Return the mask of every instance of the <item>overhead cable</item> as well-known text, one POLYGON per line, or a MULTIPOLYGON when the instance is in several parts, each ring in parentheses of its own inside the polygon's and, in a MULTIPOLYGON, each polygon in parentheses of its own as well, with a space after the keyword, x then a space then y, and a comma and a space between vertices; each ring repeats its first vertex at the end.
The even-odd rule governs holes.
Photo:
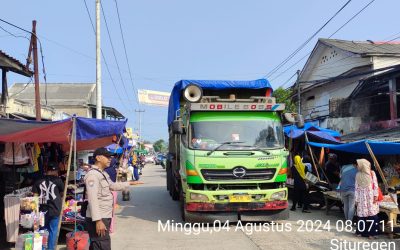
MULTIPOLYGON (((126 110, 128 111, 131 109, 127 108, 127 107, 123 101, 118 91, 118 89, 116 85, 109 69, 108 64, 105 57, 103 52, 101 48, 100 50, 101 50, 102 57, 106 67, 108 73, 112 83, 115 89, 117 96, 126 110)), ((90 20, 90 21, 94 34, 96 34, 95 28, 93 22, 87 5, 86 0, 84 0, 84 2, 88 16, 90 20)))
POLYGON ((326 21, 322 27, 321 27, 310 37, 293 52, 284 60, 278 65, 264 76, 263 78, 267 78, 274 74, 276 72, 282 67, 290 60, 302 49, 319 33, 322 29, 326 27, 328 23, 329 23, 353 0, 349 0, 330 18, 327 22, 326 21))
POLYGON ((124 50, 126 62, 128 67, 129 73, 130 78, 132 87, 136 101, 140 107, 140 104, 138 98, 136 89, 134 83, 133 79, 129 62, 127 54, 127 52, 124 35, 123 36, 123 31, 120 17, 118 5, 117 0, 115 0, 116 9, 119 23, 120 31, 122 39, 124 50))
POLYGON ((122 85, 125 93, 128 99, 130 98, 130 97, 126 88, 125 82, 124 82, 123 78, 118 61, 115 51, 115 50, 112 39, 108 24, 106 16, 104 10, 103 6, 101 3, 101 7, 102 15, 103 15, 106 28, 110 43, 112 51, 115 61, 122 85))

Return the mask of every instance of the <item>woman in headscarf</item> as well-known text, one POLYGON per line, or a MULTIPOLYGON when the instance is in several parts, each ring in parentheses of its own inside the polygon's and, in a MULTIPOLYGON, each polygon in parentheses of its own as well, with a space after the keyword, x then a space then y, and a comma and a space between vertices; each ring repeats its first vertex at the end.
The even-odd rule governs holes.
POLYGON ((371 170, 371 165, 369 161, 365 159, 357 159, 357 165, 358 171, 356 175, 355 188, 355 197, 357 209, 357 215, 359 219, 356 232, 357 236, 369 237, 370 239, 374 239, 377 234, 379 230, 378 223, 379 223, 377 214, 379 213, 378 194, 378 184, 375 172, 371 170))
POLYGON ((303 210, 301 210, 305 213, 311 213, 308 209, 308 204, 307 187, 305 178, 306 172, 306 168, 302 161, 301 157, 297 154, 294 158, 294 165, 292 168, 292 173, 294 181, 294 187, 293 204, 291 209, 289 210, 294 211, 296 210, 296 205, 302 203, 303 205, 303 210))

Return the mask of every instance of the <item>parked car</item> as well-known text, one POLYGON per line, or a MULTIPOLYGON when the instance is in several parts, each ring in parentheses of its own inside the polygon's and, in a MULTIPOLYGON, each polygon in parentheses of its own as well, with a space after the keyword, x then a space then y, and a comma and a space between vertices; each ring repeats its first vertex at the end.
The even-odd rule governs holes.
POLYGON ((155 163, 154 156, 152 155, 146 155, 145 158, 145 163, 153 163, 154 164, 155 163))
POLYGON ((155 158, 155 164, 158 165, 162 165, 162 163, 166 158, 167 157, 162 154, 158 154, 155 158))

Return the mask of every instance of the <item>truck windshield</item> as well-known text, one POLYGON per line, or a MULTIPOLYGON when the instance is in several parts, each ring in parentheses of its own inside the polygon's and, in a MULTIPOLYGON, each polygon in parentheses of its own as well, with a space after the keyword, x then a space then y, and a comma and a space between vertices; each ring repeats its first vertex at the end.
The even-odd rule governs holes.
POLYGON ((281 148, 284 146, 283 131, 280 121, 268 120, 243 120, 241 121, 210 121, 192 122, 190 126, 190 147, 195 149, 210 150, 214 149, 224 143, 218 150, 247 150, 256 148, 263 149, 268 149, 281 148), (237 141, 241 143, 233 143, 237 141), (233 142, 229 144, 225 142, 233 142))

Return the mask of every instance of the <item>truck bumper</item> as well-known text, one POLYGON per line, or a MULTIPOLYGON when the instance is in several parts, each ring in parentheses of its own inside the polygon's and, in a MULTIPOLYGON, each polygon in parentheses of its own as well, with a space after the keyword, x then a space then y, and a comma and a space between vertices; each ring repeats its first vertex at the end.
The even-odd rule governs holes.
POLYGON ((281 201, 259 202, 249 202, 227 203, 222 203, 190 202, 185 204, 185 209, 190 212, 228 212, 251 211, 260 211, 283 210, 288 208, 288 203, 285 199, 285 201, 281 201))
POLYGON ((231 223, 237 222, 239 220, 247 222, 274 221, 285 220, 289 218, 288 201, 270 201, 272 202, 257 203, 253 202, 249 203, 233 203, 223 204, 201 203, 187 203, 185 206, 186 221, 193 222, 199 222, 212 223, 217 220, 224 222, 224 221, 228 221, 231 223))

